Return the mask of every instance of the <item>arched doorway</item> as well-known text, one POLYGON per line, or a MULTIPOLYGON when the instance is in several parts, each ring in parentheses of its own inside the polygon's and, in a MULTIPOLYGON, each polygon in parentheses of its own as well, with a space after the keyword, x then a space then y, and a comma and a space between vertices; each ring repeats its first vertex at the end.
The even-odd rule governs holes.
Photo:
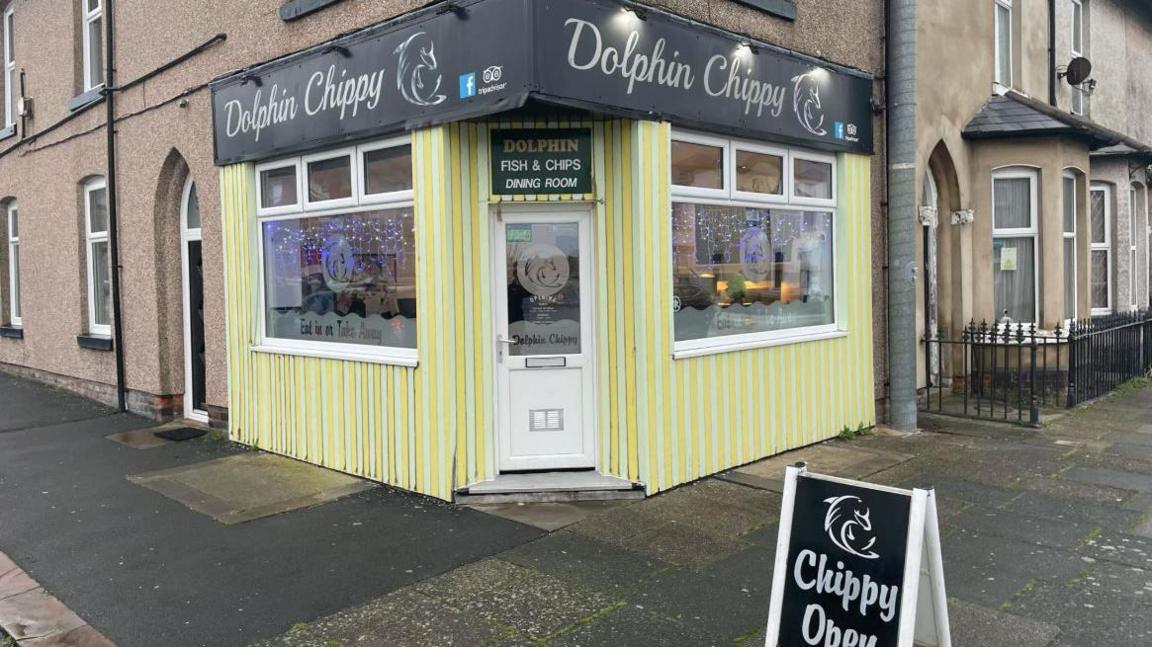
POLYGON ((185 365, 184 414, 187 418, 207 422, 206 395, 203 270, 202 251, 201 220, 195 182, 189 176, 184 184, 181 201, 181 243, 184 326, 184 353, 185 365))

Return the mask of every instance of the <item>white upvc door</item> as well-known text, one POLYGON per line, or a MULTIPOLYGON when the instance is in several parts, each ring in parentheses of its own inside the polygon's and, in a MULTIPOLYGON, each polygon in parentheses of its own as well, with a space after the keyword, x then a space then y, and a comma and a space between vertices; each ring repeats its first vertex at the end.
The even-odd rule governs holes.
POLYGON ((498 466, 501 471, 595 468, 594 298, 590 208, 586 205, 541 206, 497 212, 494 223, 493 260, 493 288, 496 295, 494 338, 497 384, 498 466))

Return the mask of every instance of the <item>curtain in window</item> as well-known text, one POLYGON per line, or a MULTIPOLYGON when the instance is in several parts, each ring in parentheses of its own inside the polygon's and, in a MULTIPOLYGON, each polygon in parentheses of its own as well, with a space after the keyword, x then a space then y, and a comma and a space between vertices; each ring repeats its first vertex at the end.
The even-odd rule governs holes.
POLYGON ((1031 227, 1031 180, 1027 178, 1007 178, 994 180, 994 229, 1023 229, 1031 227))
POLYGON ((1015 322, 1034 322, 1036 315, 1035 311, 1036 297, 1035 253, 1035 238, 994 238, 993 243, 993 261, 996 316, 998 320, 1006 315, 1015 322))

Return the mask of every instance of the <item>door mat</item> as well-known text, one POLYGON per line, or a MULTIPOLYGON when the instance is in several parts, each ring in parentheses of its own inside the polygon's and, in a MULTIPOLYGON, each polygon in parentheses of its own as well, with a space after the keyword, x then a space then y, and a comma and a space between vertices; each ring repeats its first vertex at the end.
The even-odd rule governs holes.
POLYGON ((190 427, 179 427, 181 428, 169 429, 153 433, 155 436, 170 441, 184 441, 200 437, 207 433, 205 429, 201 429, 190 427))

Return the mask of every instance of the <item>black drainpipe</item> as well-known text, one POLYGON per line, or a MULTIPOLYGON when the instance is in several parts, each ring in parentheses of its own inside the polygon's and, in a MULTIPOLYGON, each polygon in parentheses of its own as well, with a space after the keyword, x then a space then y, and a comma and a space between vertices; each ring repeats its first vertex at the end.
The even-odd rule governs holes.
POLYGON ((113 0, 105 0, 104 6, 105 36, 105 61, 106 67, 103 92, 106 110, 106 150, 108 217, 111 264, 111 292, 113 312, 113 344, 116 366, 117 407, 120 412, 126 411, 125 357, 123 344, 118 229, 118 215, 115 122, 115 57, 113 19, 114 13, 113 0))
POLYGON ((1057 107, 1057 92, 1056 47, 1056 0, 1049 0, 1049 102, 1051 106, 1057 107))

